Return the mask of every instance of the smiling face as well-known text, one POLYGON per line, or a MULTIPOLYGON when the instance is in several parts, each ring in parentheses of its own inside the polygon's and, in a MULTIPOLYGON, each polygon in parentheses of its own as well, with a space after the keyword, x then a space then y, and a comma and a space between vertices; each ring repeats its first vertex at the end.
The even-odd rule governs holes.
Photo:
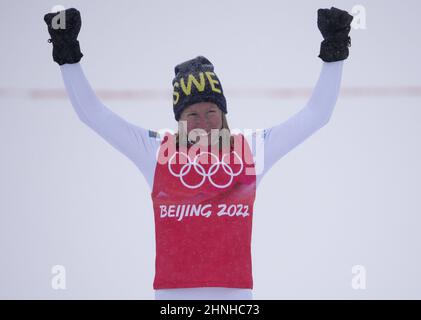
POLYGON ((204 130, 209 135, 212 129, 222 129, 222 112, 215 103, 209 102, 199 102, 191 105, 184 109, 180 116, 179 121, 186 121, 187 127, 187 133, 190 134, 193 130, 198 129, 204 130))

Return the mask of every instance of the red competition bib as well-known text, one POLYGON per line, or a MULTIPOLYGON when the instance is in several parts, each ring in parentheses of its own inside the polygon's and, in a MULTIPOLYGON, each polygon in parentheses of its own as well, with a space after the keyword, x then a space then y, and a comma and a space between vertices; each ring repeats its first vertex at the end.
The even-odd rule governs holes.
POLYGON ((154 289, 210 287, 253 288, 251 249, 253 207, 256 193, 256 177, 252 154, 247 141, 242 134, 233 135, 234 143, 229 151, 217 151, 212 153, 210 147, 206 150, 190 146, 184 149, 175 150, 175 135, 167 133, 164 137, 157 154, 157 160, 152 193, 154 211, 156 246, 154 289))

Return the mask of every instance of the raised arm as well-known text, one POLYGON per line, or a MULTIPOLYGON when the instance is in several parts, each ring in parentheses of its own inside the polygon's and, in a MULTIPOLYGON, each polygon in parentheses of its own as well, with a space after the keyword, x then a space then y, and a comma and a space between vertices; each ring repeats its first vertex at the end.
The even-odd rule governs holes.
POLYGON ((159 142, 153 135, 151 131, 140 127, 130 123, 109 109, 100 101, 90 85, 83 71, 80 63, 64 64, 60 66, 62 76, 70 101, 80 120, 92 129, 118 150, 132 160, 145 176, 150 184, 151 176, 155 163, 155 154, 159 142))
POLYGON ((320 75, 311 96, 305 106, 295 114, 285 121, 279 124, 264 130, 264 165, 258 178, 260 182, 262 177, 273 165, 277 161, 322 127, 327 124, 331 116, 339 94, 344 60, 349 56, 350 37, 348 36, 350 29, 350 24, 352 20, 352 16, 345 11, 337 9, 332 7, 331 9, 319 9, 318 14, 318 26, 324 38, 322 43, 319 57, 323 60, 320 75))
POLYGON ((44 19, 48 26, 53 46, 53 59, 59 64, 64 84, 72 105, 80 120, 87 125, 123 154, 133 161, 143 174, 151 188, 154 168, 156 163, 155 158, 156 150, 159 144, 153 132, 130 123, 106 107, 98 98, 87 79, 79 61, 83 55, 80 51, 79 44, 76 38, 79 31, 81 22, 79 11, 72 8, 61 12, 65 14, 66 20, 66 29, 52 30, 53 18, 58 15, 52 13, 46 15, 44 19))
POLYGON ((338 97, 340 87, 343 65, 343 61, 329 63, 323 62, 319 78, 311 96, 306 105, 299 111, 284 122, 265 130, 265 143, 264 147, 265 157, 265 170, 267 170, 278 160, 326 124, 327 124, 331 116, 338 97))

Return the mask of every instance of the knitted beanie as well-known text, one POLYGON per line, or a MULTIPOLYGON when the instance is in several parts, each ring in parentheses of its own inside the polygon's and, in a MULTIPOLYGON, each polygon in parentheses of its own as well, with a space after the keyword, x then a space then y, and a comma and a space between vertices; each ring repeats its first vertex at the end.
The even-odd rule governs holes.
POLYGON ((217 76, 214 72, 214 66, 208 59, 203 56, 197 56, 196 58, 185 61, 175 66, 175 77, 172 82, 173 86, 173 107, 175 118, 178 121, 183 110, 190 105, 200 102, 213 102, 220 108, 222 112, 227 113, 226 101, 221 84, 217 76))

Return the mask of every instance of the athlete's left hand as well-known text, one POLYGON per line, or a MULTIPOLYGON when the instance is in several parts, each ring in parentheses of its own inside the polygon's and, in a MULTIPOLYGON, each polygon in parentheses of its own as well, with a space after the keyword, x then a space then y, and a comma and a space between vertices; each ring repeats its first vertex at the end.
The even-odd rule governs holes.
POLYGON ((317 25, 324 39, 322 43, 319 57, 326 62, 332 62, 346 59, 349 54, 348 46, 349 48, 351 45, 351 38, 348 36, 351 29, 351 23, 354 17, 346 11, 333 7, 329 9, 318 9, 318 14, 317 25))

